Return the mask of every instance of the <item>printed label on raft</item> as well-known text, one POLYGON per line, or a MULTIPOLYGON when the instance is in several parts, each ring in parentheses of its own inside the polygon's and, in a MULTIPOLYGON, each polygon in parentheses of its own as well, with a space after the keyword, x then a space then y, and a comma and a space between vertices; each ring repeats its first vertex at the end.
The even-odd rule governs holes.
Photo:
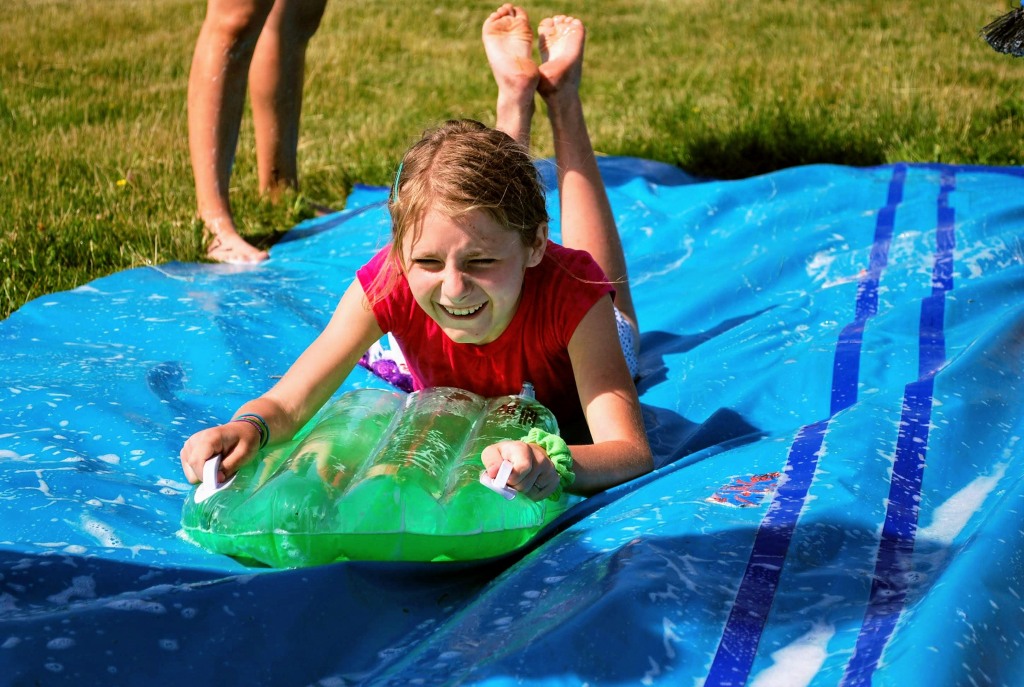
POLYGON ((494 410, 498 414, 507 416, 513 419, 518 424, 528 427, 536 425, 539 421, 539 414, 532 408, 520 404, 515 401, 512 401, 494 410))
POLYGON ((749 507, 761 505, 766 495, 775 491, 781 473, 777 472, 768 473, 734 478, 731 482, 719 488, 707 501, 724 505, 739 507, 749 507))

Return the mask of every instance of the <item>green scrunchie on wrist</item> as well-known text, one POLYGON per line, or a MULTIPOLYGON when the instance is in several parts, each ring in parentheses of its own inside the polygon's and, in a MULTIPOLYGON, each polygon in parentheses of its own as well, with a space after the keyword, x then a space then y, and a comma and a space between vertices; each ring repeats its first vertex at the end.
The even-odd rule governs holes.
POLYGON ((521 441, 539 446, 544 450, 554 466, 559 476, 559 485, 548 499, 557 500, 562 496, 563 491, 575 482, 575 475, 573 471, 573 459, 566 443, 561 437, 556 434, 549 433, 534 426, 521 441))

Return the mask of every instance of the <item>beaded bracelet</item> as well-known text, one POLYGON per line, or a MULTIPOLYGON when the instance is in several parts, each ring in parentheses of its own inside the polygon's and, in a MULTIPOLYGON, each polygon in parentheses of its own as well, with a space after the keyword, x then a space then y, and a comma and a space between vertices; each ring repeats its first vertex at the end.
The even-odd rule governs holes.
POLYGON ((259 414, 247 413, 234 417, 231 422, 244 422, 253 426, 257 429, 260 437, 259 449, 263 449, 268 444, 270 437, 270 432, 269 427, 264 419, 259 414))
POLYGON ((549 498, 554 501, 560 498, 564 489, 568 488, 575 480, 575 475, 573 471, 573 459, 566 443, 559 435, 549 433, 534 426, 521 441, 538 446, 544 450, 554 466, 559 476, 559 485, 549 498))

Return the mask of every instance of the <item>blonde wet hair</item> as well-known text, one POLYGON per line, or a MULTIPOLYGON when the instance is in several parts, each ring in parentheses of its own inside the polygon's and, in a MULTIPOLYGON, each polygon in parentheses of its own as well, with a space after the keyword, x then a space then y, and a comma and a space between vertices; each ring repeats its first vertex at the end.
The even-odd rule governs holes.
POLYGON ((387 267, 381 270, 367 294, 371 302, 377 302, 386 296, 403 270, 402 245, 410 231, 415 238, 421 232, 423 219, 432 209, 454 220, 476 210, 484 212, 501 226, 518 234, 525 247, 536 245, 539 228, 548 221, 544 189, 536 166, 528 150, 508 135, 474 120, 463 119, 449 121, 424 133, 420 140, 406 152, 399 166, 388 203, 392 224, 392 237, 387 267))

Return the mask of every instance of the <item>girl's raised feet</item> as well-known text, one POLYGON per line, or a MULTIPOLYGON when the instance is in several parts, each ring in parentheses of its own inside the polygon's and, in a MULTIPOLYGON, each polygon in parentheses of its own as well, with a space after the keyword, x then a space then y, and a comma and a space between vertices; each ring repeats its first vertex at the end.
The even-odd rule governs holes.
POLYGON ((538 92, 546 99, 558 93, 571 91, 577 94, 582 76, 582 67, 585 38, 585 29, 582 21, 572 16, 557 15, 543 20, 538 27, 539 45, 541 60, 538 92))
POLYGON ((486 55, 499 90, 498 98, 497 127, 518 140, 528 143, 530 122, 534 109, 534 96, 540 76, 538 68, 532 57, 534 35, 524 8, 505 3, 490 15, 483 24, 482 35, 486 55))
POLYGON ((253 246, 244 240, 233 227, 227 226, 225 220, 215 221, 205 224, 205 232, 208 239, 207 258, 214 261, 232 264, 251 264, 261 262, 269 258, 269 253, 253 246))

